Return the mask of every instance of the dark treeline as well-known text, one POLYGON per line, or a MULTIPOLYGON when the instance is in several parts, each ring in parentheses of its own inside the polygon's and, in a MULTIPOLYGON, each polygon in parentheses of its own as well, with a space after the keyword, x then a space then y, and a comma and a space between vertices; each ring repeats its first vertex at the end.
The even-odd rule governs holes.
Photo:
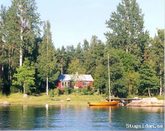
POLYGON ((110 71, 112 92, 114 96, 123 97, 127 97, 133 95, 163 95, 163 86, 164 82, 163 80, 164 72, 163 68, 164 66, 163 62, 164 58, 164 29, 158 29, 156 35, 153 39, 146 30, 145 32, 144 25, 143 14, 136 0, 122 0, 120 4, 117 7, 116 11, 111 14, 110 18, 106 21, 106 25, 109 31, 104 33, 107 39, 105 43, 99 40, 97 36, 93 35, 90 41, 84 40, 84 43, 78 43, 77 47, 71 46, 63 47, 59 49, 56 49, 52 41, 50 21, 41 22, 39 15, 36 10, 37 8, 34 0, 13 0, 11 6, 7 8, 1 5, 0 16, 0 89, 3 94, 9 94, 13 92, 20 92, 34 94, 42 92, 46 90, 47 95, 49 89, 55 89, 56 80, 60 73, 74 74, 77 72, 80 74, 91 74, 94 78, 94 92, 101 94, 106 94, 108 90, 108 75, 107 70, 108 61, 107 59, 109 53, 110 57, 110 71))

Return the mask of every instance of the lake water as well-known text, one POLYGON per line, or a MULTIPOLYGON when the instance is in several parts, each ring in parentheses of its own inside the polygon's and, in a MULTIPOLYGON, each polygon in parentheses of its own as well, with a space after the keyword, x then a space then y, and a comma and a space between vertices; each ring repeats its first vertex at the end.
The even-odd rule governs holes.
POLYGON ((156 107, 137 108, 137 107, 132 108, 124 107, 103 107, 69 106, 50 106, 47 108, 44 106, 27 106, 12 106, 0 107, 0 130, 5 130, 9 129, 16 130, 53 130, 82 131, 95 131, 102 130, 100 131, 119 130, 133 130, 137 129, 144 130, 163 130, 164 122, 164 108, 156 107))

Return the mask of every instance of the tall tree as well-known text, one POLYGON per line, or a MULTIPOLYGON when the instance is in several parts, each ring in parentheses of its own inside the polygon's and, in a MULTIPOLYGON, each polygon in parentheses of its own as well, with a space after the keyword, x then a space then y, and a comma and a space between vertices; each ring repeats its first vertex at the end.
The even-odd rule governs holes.
POLYGON ((4 38, 5 36, 5 29, 3 28, 5 28, 6 14, 6 8, 3 6, 1 6, 0 11, 0 64, 4 65, 2 64, 4 64, 6 60, 5 57, 6 59, 5 50, 5 46, 4 48, 5 42, 4 38))
POLYGON ((98 65, 103 62, 101 61, 104 56, 104 45, 101 40, 99 40, 97 36, 92 36, 90 44, 89 49, 84 51, 84 66, 86 69, 86 73, 88 73, 94 75, 95 70, 97 65, 98 65))
POLYGON ((17 33, 15 30, 15 33, 19 34, 19 41, 17 41, 17 42, 19 46, 19 65, 22 66, 23 60, 23 58, 29 56, 27 55, 31 54, 34 47, 35 37, 37 37, 39 33, 39 15, 36 11, 37 7, 36 6, 35 0, 13 0, 12 3, 11 7, 10 7, 13 13, 15 20, 11 22, 13 22, 18 24, 16 28, 17 28, 17 33))
POLYGON ((52 38, 50 28, 51 28, 50 25, 49 21, 46 21, 44 27, 44 33, 43 40, 40 45, 39 48, 39 55, 37 61, 38 64, 37 64, 39 75, 40 76, 42 80, 46 81, 46 93, 48 96, 48 92, 49 86, 48 88, 49 80, 57 73, 56 70, 56 61, 57 61, 56 59, 55 48, 52 42, 52 38))
POLYGON ((153 42, 151 49, 152 47, 153 52, 153 56, 152 54, 151 59, 152 61, 154 57, 155 67, 155 69, 157 73, 157 75, 159 78, 159 95, 162 95, 163 89, 164 80, 163 82, 164 73, 164 69, 163 71, 164 63, 163 64, 164 60, 164 50, 165 46, 164 48, 165 37, 164 39, 165 34, 165 30, 163 29, 159 29, 157 32, 157 36, 155 36, 155 39, 154 37, 152 44, 153 42))
POLYGON ((5 28, 4 30, 5 26, 6 16, 6 8, 3 6, 1 6, 0 11, 0 64, 4 63, 4 56, 5 58, 4 53, 4 47, 5 39, 4 41, 5 32, 4 34, 5 30, 4 32, 5 28))
POLYGON ((148 43, 147 44, 148 33, 146 32, 144 32, 144 26, 143 15, 141 10, 136 0, 122 0, 122 2, 117 6, 117 10, 114 12, 112 14, 109 20, 107 22, 106 20, 107 28, 109 28, 111 30, 105 34, 107 38, 107 41, 108 45, 114 48, 119 48, 123 49, 127 52, 129 52, 134 53, 134 54, 143 56, 143 54, 139 54, 142 49, 143 51, 145 47, 148 43))

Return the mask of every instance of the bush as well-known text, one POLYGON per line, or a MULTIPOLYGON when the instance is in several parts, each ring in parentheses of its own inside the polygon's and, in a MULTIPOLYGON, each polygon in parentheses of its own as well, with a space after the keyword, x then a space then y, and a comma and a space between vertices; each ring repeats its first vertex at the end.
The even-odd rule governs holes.
POLYGON ((81 95, 90 95, 94 94, 94 89, 91 87, 83 87, 85 88, 80 88, 79 91, 81 95))
POLYGON ((57 96, 64 94, 64 90, 59 88, 55 88, 54 91, 54 95, 58 95, 57 96))
POLYGON ((73 88, 67 87, 69 88, 64 88, 64 93, 67 95, 72 93, 73 92, 73 88))
POLYGON ((49 96, 52 97, 56 96, 55 95, 55 94, 54 90, 50 90, 49 96))

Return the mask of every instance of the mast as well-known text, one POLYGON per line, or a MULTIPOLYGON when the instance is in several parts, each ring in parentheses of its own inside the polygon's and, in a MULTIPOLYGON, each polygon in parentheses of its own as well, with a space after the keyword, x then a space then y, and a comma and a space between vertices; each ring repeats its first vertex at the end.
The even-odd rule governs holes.
POLYGON ((111 101, 111 92, 110 87, 111 89, 110 80, 110 73, 109 60, 109 53, 108 55, 108 84, 109 96, 109 101, 111 101))

